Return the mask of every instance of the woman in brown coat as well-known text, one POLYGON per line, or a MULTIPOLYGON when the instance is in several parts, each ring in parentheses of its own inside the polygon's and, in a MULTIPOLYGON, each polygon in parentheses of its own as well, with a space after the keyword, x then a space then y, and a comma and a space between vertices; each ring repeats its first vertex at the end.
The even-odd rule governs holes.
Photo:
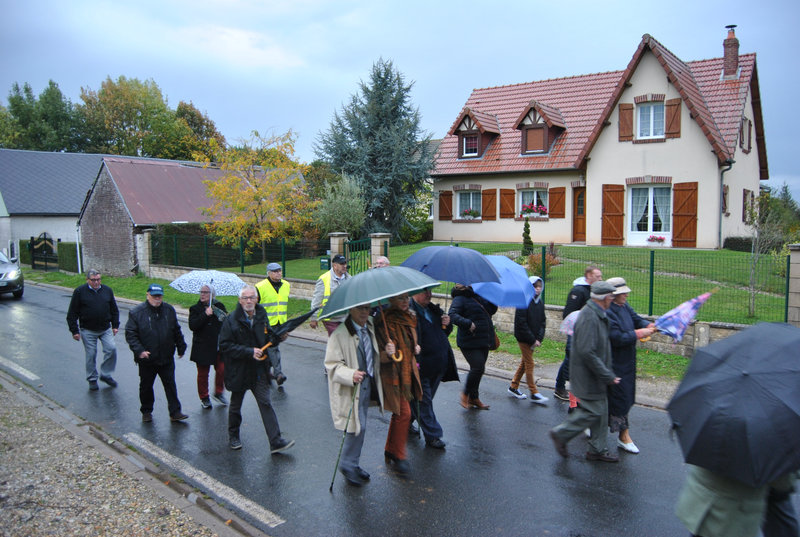
POLYGON ((378 315, 375 332, 381 349, 380 358, 380 374, 384 397, 384 408, 392 412, 392 416, 385 446, 385 457, 387 464, 392 464, 397 474, 406 475, 411 468, 406 459, 406 445, 411 415, 409 401, 421 397, 421 385, 415 356, 421 351, 417 343, 416 318, 409 310, 409 295, 405 293, 389 299, 389 307, 378 315))

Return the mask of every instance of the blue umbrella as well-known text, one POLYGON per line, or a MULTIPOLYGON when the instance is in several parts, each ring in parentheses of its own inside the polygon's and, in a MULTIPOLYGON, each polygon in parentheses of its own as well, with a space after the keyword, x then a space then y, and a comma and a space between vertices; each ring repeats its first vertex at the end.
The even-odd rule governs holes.
POLYGON ((440 281, 445 281, 469 285, 479 282, 491 282, 500 283, 500 275, 492 263, 481 253, 472 249, 454 246, 430 246, 420 249, 403 262, 401 266, 412 268, 440 281))
POLYGON ((500 283, 486 282, 475 283, 471 286, 476 293, 497 306, 502 306, 520 308, 527 308, 536 293, 528 277, 526 270, 520 265, 505 256, 491 255, 486 257, 499 273, 500 277, 500 283))

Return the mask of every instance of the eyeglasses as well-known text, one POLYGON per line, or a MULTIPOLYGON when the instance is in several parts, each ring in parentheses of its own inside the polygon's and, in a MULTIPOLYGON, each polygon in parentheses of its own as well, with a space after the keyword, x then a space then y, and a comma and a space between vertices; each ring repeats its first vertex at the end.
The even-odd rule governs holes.
POLYGON ((200 291, 201 296, 203 294, 210 294, 210 291, 200 291))
POLYGON ((101 281, 101 277, 99 275, 98 277, 88 278, 89 281, 95 281, 93 282, 100 281, 101 281))
POLYGON ((239 298, 243 300, 256 300, 256 297, 254 296, 243 296, 239 298))

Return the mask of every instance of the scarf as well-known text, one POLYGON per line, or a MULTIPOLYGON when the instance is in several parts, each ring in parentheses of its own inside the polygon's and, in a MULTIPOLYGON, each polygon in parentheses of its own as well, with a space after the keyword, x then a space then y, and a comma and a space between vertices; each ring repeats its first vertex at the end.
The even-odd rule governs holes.
POLYGON ((392 372, 392 384, 406 400, 412 401, 414 356, 414 349, 417 343, 417 335, 416 330, 417 318, 409 312, 391 307, 382 312, 379 317, 379 329, 375 329, 383 348, 386 344, 386 331, 383 327, 384 323, 388 330, 389 336, 394 343, 397 351, 402 352, 402 359, 399 363, 392 360, 390 365, 392 372))

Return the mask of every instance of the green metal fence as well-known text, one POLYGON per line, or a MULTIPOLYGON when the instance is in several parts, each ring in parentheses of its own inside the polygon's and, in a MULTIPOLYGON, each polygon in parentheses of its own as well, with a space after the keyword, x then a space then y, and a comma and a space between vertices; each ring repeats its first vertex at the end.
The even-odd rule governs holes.
MULTIPOLYGON (((597 266, 603 273, 604 278, 624 277, 632 291, 627 300, 638 313, 658 316, 687 300, 712 289, 718 290, 700 310, 697 320, 749 324, 761 321, 785 322, 787 314, 788 259, 784 256, 762 255, 754 266, 752 254, 725 250, 716 251, 675 249, 667 248, 655 249, 612 247, 558 246, 551 248, 537 244, 533 255, 534 267, 529 267, 529 274, 542 275, 542 259, 545 263, 545 300, 547 304, 563 306, 575 279, 582 276, 587 266, 597 266)), ((521 244, 463 243, 459 246, 473 248, 485 254, 504 255, 521 262, 521 244)), ((391 247, 392 264, 399 264, 422 246, 448 243, 432 243, 391 247)))

